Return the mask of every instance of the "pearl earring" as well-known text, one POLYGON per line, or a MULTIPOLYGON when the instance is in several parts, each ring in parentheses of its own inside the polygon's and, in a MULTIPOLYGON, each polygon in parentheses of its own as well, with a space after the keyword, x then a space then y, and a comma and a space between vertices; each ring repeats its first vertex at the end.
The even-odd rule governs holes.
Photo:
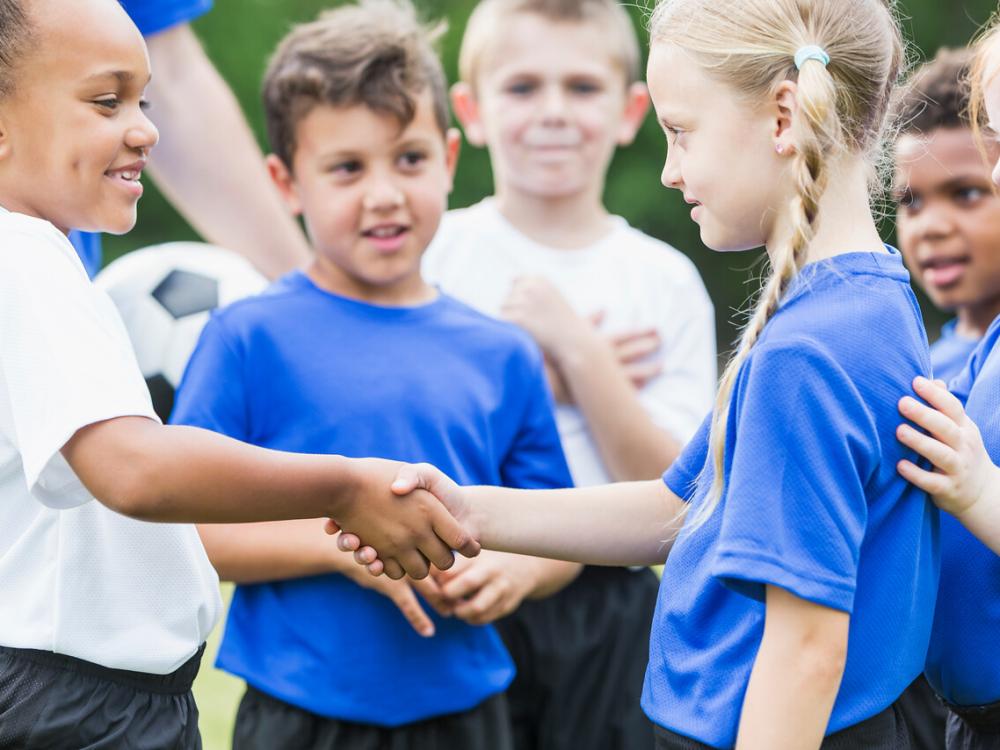
POLYGON ((784 145, 779 143, 780 144, 777 144, 775 148, 776 152, 780 155, 784 153, 784 145))

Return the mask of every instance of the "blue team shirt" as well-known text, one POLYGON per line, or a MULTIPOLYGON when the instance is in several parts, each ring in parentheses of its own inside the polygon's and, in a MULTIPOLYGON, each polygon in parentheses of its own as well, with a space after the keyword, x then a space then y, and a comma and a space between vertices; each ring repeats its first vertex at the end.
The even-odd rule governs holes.
MULTIPOLYGON (((898 398, 910 389, 913 376, 930 372, 927 343, 917 304, 898 252, 889 254, 849 253, 808 265, 799 275, 737 376, 728 421, 726 452, 727 481, 719 507, 704 525, 690 533, 682 531, 667 559, 651 634, 650 655, 642 702, 650 719, 666 728, 717 748, 733 748, 750 674, 763 633, 765 585, 779 586, 800 597, 851 614, 846 668, 827 731, 831 733, 863 721, 888 707, 923 670, 938 577, 938 513, 924 495, 897 474, 896 460, 909 455, 895 438, 898 398)), ((696 505, 704 500, 713 475, 707 420, 664 479, 671 491, 696 505)))
MULTIPOLYGON (((190 21, 204 14, 212 8, 213 0, 119 0, 143 35, 151 35, 176 25, 190 21)), ((100 270, 102 258, 101 234, 81 232, 74 230, 70 235, 70 241, 76 249, 88 273, 92 278, 100 270)))
MULTIPOLYGON (((1000 701, 1000 558, 972 535, 951 515, 942 513, 942 571, 926 672, 927 678, 938 693, 952 704, 967 706, 983 705, 1000 701)), ((951 391, 965 403, 967 414, 979 428, 986 448, 994 463, 1000 463, 1000 346, 1000 317, 993 323, 963 370, 949 385, 951 391)))
MULTIPOLYGON (((205 329, 180 386, 173 418, 272 449, 433 463, 462 484, 484 484, 531 488, 571 486, 571 478, 559 442, 540 354, 524 332, 486 317, 447 296, 415 308, 378 307, 320 291, 301 271, 277 281, 264 295, 241 301, 214 316, 205 329)), ((467 710, 509 686, 514 666, 493 627, 475 627, 431 613, 438 633, 432 640, 419 637, 388 598, 362 587, 338 573, 305 579, 236 587, 217 664, 277 698, 323 716, 393 727, 434 716, 467 710)))
POLYGON ((932 345, 930 351, 932 370, 934 377, 948 382, 962 372, 971 355, 979 343, 980 339, 959 335, 956 330, 958 320, 951 320, 942 327, 941 334, 937 341, 932 345))

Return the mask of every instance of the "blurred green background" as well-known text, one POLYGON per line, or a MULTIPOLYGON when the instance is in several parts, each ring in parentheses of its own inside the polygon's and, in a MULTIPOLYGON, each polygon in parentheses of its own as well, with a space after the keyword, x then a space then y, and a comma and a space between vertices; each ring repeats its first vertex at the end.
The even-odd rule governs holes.
MULTIPOLYGON (((720 350, 724 353, 734 340, 748 296, 754 292, 763 267, 758 253, 719 255, 703 247, 679 192, 662 189, 658 180, 664 152, 664 138, 650 117, 633 146, 619 152, 610 170, 606 194, 607 205, 644 231, 668 242, 688 254, 700 269, 716 307, 720 350)), ((215 9, 193 24, 209 54, 237 94, 262 146, 266 147, 259 102, 259 84, 270 51, 293 24, 312 19, 320 10, 340 4, 337 0, 217 0, 215 9)), ((904 0, 898 4, 905 31, 913 45, 913 59, 925 59, 941 46, 965 45, 997 6, 996 0, 904 0)), ((108 237, 105 243, 106 262, 131 249, 169 240, 197 238, 195 234, 154 189, 148 189, 140 207, 137 229, 123 237, 108 237)), ((464 24, 476 0, 414 0, 426 19, 446 18, 450 29, 441 46, 449 77, 454 80, 458 49, 464 24)), ((464 149, 451 205, 458 207, 474 203, 491 191, 491 173, 485 151, 468 148, 464 149)), ((932 340, 944 319, 921 297, 932 340)), ((652 0, 641 0, 630 6, 643 40, 645 9, 652 0)), ((892 221, 886 221, 884 236, 892 242, 892 221)))
MULTIPOLYGON (((679 192, 665 190, 658 184, 664 149, 664 138, 650 117, 633 146, 619 152, 610 170, 606 195, 607 205, 639 228, 674 245, 691 257, 701 272, 716 307, 720 349, 725 353, 734 339, 742 310, 763 269, 759 253, 720 255, 703 248, 679 192)), ((310 20, 322 9, 340 4, 335 0, 216 0, 216 8, 194 25, 209 54, 236 93, 263 147, 265 141, 257 95, 269 51, 294 23, 310 20)), ((912 44, 914 61, 927 58, 939 47, 965 45, 996 8, 996 0, 904 0, 899 5, 905 31, 912 44)), ((216 631, 196 688, 207 750, 227 748, 231 723, 241 683, 210 668, 211 656, 220 634, 216 631)), ((169 240, 192 239, 197 237, 154 188, 148 190, 140 208, 140 223, 130 235, 105 238, 105 261, 109 261, 129 250, 169 240)), ((446 18, 451 26, 441 48, 449 75, 454 78, 461 33, 476 0, 414 0, 427 19, 446 18)), ((485 151, 465 149, 451 203, 456 207, 472 204, 491 192, 491 175, 485 151)), ((932 340, 944 318, 921 297, 932 340)), ((631 8, 642 36, 645 1, 631 8)), ((890 206, 883 235, 890 241, 894 240, 890 206)))

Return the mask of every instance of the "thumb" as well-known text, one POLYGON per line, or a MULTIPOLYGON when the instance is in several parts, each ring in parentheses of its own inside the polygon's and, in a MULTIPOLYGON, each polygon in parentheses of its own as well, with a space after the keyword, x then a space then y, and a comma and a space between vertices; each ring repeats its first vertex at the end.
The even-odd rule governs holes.
POLYGON ((401 496, 409 494, 418 489, 429 489, 430 484, 425 472, 421 471, 420 466, 409 464, 405 464, 400 469, 391 486, 392 491, 396 494, 401 496))

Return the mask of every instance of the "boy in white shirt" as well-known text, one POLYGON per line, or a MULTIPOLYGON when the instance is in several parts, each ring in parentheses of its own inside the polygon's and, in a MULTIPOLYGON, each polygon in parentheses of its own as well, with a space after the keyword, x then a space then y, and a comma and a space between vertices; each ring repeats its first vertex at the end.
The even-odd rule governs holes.
POLYGON ((122 234, 133 226, 142 186, 138 180, 158 134, 143 112, 150 67, 142 37, 115 0, 0 0, 0 746, 26 748, 200 747, 196 709, 190 691, 204 641, 219 615, 218 581, 191 522, 231 522, 330 517, 371 527, 387 541, 395 539, 398 569, 426 576, 428 560, 447 568, 455 547, 474 554, 476 546, 431 495, 418 498, 423 509, 412 512, 388 490, 399 463, 264 451, 199 429, 163 426, 157 421, 122 324, 109 299, 93 287, 66 235, 69 227, 122 234))
MULTIPOLYGON (((630 227, 624 219, 609 215, 602 202, 606 171, 616 146, 630 144, 648 109, 648 95, 640 80, 638 40, 627 12, 614 0, 482 0, 468 23, 460 57, 461 82, 453 88, 453 105, 470 143, 490 149, 496 195, 473 207, 449 212, 425 258, 425 274, 446 292, 490 314, 506 317, 523 326, 544 350, 558 404, 557 418, 566 455, 577 486, 653 478, 665 471, 710 410, 717 376, 713 308, 693 264, 677 250, 630 227)), ((648 570, 587 568, 574 584, 550 599, 528 603, 499 625, 519 669, 510 696, 518 748, 587 750, 651 746, 652 732, 639 707, 649 627, 657 593, 656 577, 648 570)), ((449 581, 463 576, 462 564, 440 576, 449 581)))

